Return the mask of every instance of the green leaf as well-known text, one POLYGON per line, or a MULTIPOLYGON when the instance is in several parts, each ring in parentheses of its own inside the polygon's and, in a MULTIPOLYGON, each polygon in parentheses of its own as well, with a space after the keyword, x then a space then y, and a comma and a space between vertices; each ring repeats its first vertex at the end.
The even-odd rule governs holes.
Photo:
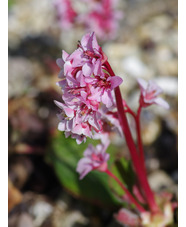
MULTIPOLYGON (((115 162, 112 167, 112 172, 125 186, 132 194, 132 190, 135 180, 135 175, 133 170, 132 167, 131 161, 126 159, 123 156, 122 158, 116 161, 115 162)), ((117 196, 121 197, 125 194, 123 190, 114 180, 115 179, 110 179, 110 183, 109 181, 111 187, 117 196)))
MULTIPOLYGON (((79 197, 95 204, 104 205, 108 206, 113 207, 113 205, 118 205, 119 203, 113 195, 109 187, 108 182, 108 176, 104 173, 99 172, 97 171, 93 171, 86 176, 83 180, 79 180, 79 175, 76 171, 76 167, 79 160, 83 155, 84 151, 90 142, 95 145, 99 142, 89 139, 88 138, 86 144, 77 145, 76 141, 70 138, 65 138, 63 134, 59 133, 53 139, 52 137, 51 146, 47 153, 47 160, 53 165, 55 172, 64 188, 65 188, 76 197, 79 197)), ((108 151, 111 153, 115 152, 113 146, 111 146, 108 151)))

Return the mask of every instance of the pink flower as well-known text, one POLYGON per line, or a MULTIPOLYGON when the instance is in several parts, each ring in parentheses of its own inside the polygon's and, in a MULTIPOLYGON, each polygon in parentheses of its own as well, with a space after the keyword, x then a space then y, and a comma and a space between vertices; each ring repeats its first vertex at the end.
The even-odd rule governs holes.
POLYGON ((101 144, 100 144, 95 147, 94 148, 92 144, 89 144, 88 148, 85 150, 84 155, 84 156, 78 163, 76 171, 80 174, 80 179, 82 179, 91 171, 97 169, 98 171, 105 172, 107 169, 107 162, 109 158, 109 154, 105 152, 109 144, 109 140, 105 145, 101 144))
POLYGON ((102 125, 104 133, 108 133, 112 131, 113 133, 113 131, 117 133, 122 137, 123 137, 123 135, 120 123, 118 118, 118 114, 117 112, 113 112, 110 108, 109 112, 108 109, 106 107, 102 106, 99 110, 99 112, 104 120, 103 123, 103 127, 102 125))
POLYGON ((163 92, 162 90, 156 83, 150 80, 148 83, 146 81, 141 78, 139 78, 138 81, 139 87, 140 85, 141 93, 140 100, 140 104, 142 107, 146 107, 152 104, 157 104, 167 109, 169 108, 169 104, 164 100, 160 97, 157 96, 163 92))
POLYGON ((71 134, 72 138, 76 138, 76 134, 77 136, 77 140, 76 140, 78 144, 83 141, 85 142, 86 141, 86 137, 92 137, 92 132, 93 130, 98 132, 102 130, 102 126, 100 121, 99 120, 99 113, 97 112, 90 111, 85 105, 80 108, 76 109, 75 107, 74 110, 71 106, 67 106, 66 104, 55 101, 55 103, 61 110, 61 111, 58 115, 60 122, 57 128, 61 131, 65 131, 66 133, 65 132, 66 137, 70 136, 71 134))
POLYGON ((108 59, 98 44, 94 32, 84 35, 76 50, 70 55, 63 51, 62 59, 57 59, 58 66, 62 69, 59 76, 63 80, 57 83, 64 91, 63 97, 64 101, 70 105, 76 101, 79 105, 79 101, 84 103, 88 106, 94 110, 99 108, 99 102, 103 102, 109 109, 113 104, 113 100, 111 92, 114 88, 118 86, 122 83, 122 79, 117 76, 112 77, 107 73, 105 71, 104 62, 108 59))
POLYGON ((89 77, 93 74, 96 75, 100 75, 101 73, 101 67, 103 63, 107 60, 107 57, 102 50, 102 48, 98 45, 94 31, 90 33, 88 33, 82 37, 81 42, 78 43, 78 49, 73 52, 67 59, 68 60, 72 62, 72 67, 82 67, 81 69, 83 74, 85 77, 89 77))
POLYGON ((64 51, 62 53, 62 58, 57 59, 57 64, 61 69, 59 76, 61 80, 56 84, 62 88, 62 103, 55 101, 56 105, 62 110, 58 116, 60 122, 58 127, 60 131, 65 131, 65 135, 75 138, 77 135, 77 144, 87 139, 84 137, 90 137, 92 138, 95 133, 103 133, 103 127, 104 121, 100 109, 104 103, 106 109, 114 107, 113 90, 122 83, 122 79, 120 77, 116 76, 111 77, 110 75, 106 70, 104 64, 107 58, 98 44, 94 32, 84 35, 81 41, 78 45, 78 49, 71 54, 70 55, 64 51))
POLYGON ((83 3, 87 8, 86 13, 82 13, 77 10, 77 13, 74 9, 71 0, 54 0, 54 4, 56 8, 57 12, 57 16, 60 24, 62 28, 67 30, 71 29, 74 25, 79 25, 86 28, 88 32, 91 31, 95 31, 99 38, 103 40, 106 40, 115 38, 118 32, 117 33, 119 26, 119 20, 123 19, 123 14, 121 11, 115 10, 116 2, 115 0, 99 0, 101 1, 93 0, 82 0, 80 1, 83 7, 83 3))
POLYGON ((77 14, 73 8, 70 0, 55 0, 54 3, 55 6, 57 11, 57 14, 61 27, 65 29, 69 29, 74 25, 75 19, 77 16, 77 14))

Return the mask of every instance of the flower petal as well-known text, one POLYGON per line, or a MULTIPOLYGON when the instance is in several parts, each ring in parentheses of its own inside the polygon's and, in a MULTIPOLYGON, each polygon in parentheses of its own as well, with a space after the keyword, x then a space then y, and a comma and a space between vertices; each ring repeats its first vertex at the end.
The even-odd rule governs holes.
POLYGON ((165 108, 165 109, 169 109, 169 105, 165 100, 160 97, 158 97, 154 100, 154 104, 155 102, 156 104, 161 106, 165 108))
POLYGON ((56 60, 56 64, 61 68, 63 68, 65 61, 64 63, 63 59, 59 58, 56 60))
POLYGON ((61 131, 65 131, 65 123, 64 122, 60 122, 58 125, 58 130, 61 131))
POLYGON ((110 89, 112 90, 120 85, 123 81, 123 79, 118 76, 112 76, 114 77, 110 77, 106 80, 110 81, 111 85, 110 89))
POLYGON ((66 60, 69 56, 69 54, 63 50, 62 53, 62 58, 65 62, 66 60))
POLYGON ((140 78, 138 78, 137 81, 141 89, 141 90, 145 90, 146 89, 148 84, 144 79, 140 78))
POLYGON ((105 107, 110 108, 113 104, 113 98, 111 94, 111 91, 109 90, 105 90, 102 96, 102 102, 107 106, 105 107))
POLYGON ((92 66, 93 68, 92 64, 88 63, 85 63, 82 68, 83 75, 86 77, 91 76, 91 75, 93 71, 93 70, 92 66))

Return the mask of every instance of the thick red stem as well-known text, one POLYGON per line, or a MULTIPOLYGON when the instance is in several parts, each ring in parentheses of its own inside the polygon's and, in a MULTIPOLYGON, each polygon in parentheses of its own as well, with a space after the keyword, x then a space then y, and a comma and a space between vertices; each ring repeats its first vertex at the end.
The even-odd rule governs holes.
POLYGON ((143 166, 145 172, 146 172, 145 163, 144 153, 142 141, 141 135, 140 124, 140 120, 141 106, 139 106, 137 114, 135 118, 136 122, 137 139, 138 140, 139 154, 141 162, 141 163, 143 166))
POLYGON ((107 169, 105 172, 106 173, 116 181, 120 186, 126 194, 130 200, 131 202, 132 203, 133 203, 140 212, 145 212, 145 209, 137 202, 133 196, 128 190, 116 176, 111 172, 107 169))
MULTIPOLYGON (((124 109, 123 102, 121 94, 119 87, 116 87, 115 90, 116 101, 118 112, 118 117, 124 134, 126 139, 126 142, 130 152, 136 174, 138 176, 139 182, 144 191, 147 201, 149 205, 150 210, 155 213, 159 211, 159 209, 155 201, 153 192, 151 191, 147 178, 146 174, 143 167, 141 165, 141 160, 139 160, 138 151, 137 153, 136 147, 131 134, 126 116, 124 109)), ((105 66, 106 66, 111 76, 115 76, 115 75, 110 65, 107 60, 107 62, 105 62, 105 66)))

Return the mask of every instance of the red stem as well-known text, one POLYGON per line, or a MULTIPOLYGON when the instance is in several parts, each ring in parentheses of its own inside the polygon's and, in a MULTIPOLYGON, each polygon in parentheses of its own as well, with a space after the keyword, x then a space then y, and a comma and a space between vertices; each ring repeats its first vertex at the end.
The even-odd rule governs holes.
POLYGON ((136 115, 135 114, 125 102, 124 107, 126 107, 126 108, 125 112, 128 113, 132 115, 134 119, 136 119, 136 115))
POLYGON ((137 208, 140 212, 145 212, 145 209, 137 202, 133 196, 128 190, 116 176, 111 172, 107 169, 105 172, 106 173, 116 181, 120 186, 126 194, 130 200, 137 208))
POLYGON ((146 172, 145 163, 144 153, 142 141, 141 135, 140 124, 140 120, 141 106, 139 106, 136 117, 135 116, 136 123, 137 137, 139 150, 139 154, 141 162, 141 163, 143 166, 145 172, 146 172))
MULTIPOLYGON (((126 142, 128 146, 131 156, 136 174, 137 174, 139 181, 140 184, 143 189, 146 196, 147 201, 149 205, 150 210, 155 213, 159 211, 159 209, 155 201, 153 192, 151 191, 147 178, 146 174, 143 167, 141 165, 141 159, 139 162, 139 158, 134 141, 133 140, 131 133, 126 116, 124 109, 123 102, 121 94, 119 87, 116 87, 115 90, 116 101, 118 112, 118 117, 124 134, 126 139, 126 142)), ((104 63, 109 72, 111 76, 115 76, 115 75, 108 61, 104 63)))

